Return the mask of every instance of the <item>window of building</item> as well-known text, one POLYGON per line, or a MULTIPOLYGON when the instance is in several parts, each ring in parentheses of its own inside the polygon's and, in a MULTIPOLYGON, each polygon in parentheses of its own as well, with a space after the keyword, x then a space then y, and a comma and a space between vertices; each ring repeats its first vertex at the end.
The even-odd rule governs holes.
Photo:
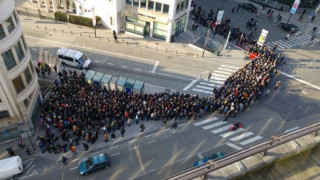
POLYGON ((150 0, 148 2, 148 8, 149 10, 153 10, 154 8, 154 1, 150 1, 150 0))
POLYGON ((176 7, 176 13, 179 13, 180 6, 179 2, 176 7))
POLYGON ((139 0, 133 0, 133 6, 139 7, 139 0))
POLYGON ((14 10, 13 16, 14 14, 14 18, 16 22, 17 25, 19 21, 19 20, 16 12, 14 10))
POLYGON ((156 22, 154 22, 154 25, 153 36, 161 39, 166 39, 167 31, 167 25, 165 24, 160 23, 156 22))
POLYGON ((4 111, 0 111, 0 119, 10 118, 8 117, 10 117, 8 111, 6 110, 4 111))
POLYGON ((132 5, 132 0, 126 0, 126 4, 132 5))
POLYGON ((29 84, 32 79, 32 76, 30 72, 28 66, 24 72, 25 76, 25 78, 26 80, 28 84, 29 84))
POLYGON ((20 75, 13 80, 12 81, 17 93, 18 94, 24 90, 25 88, 24 84, 20 75))
POLYGON ((10 48, 8 51, 7 51, 2 54, 2 57, 7 68, 9 70, 16 66, 16 63, 12 54, 12 52, 10 48))
POLYGON ((14 27, 11 17, 10 17, 5 21, 8 31, 11 32, 14 28, 14 27))
POLYGON ((186 0, 185 3, 185 9, 187 9, 189 4, 189 0, 186 0))
POLYGON ((141 0, 140 3, 140 7, 142 8, 146 8, 146 0, 141 0))
POLYGON ((34 68, 32 64, 32 61, 30 59, 29 63, 32 74, 34 74, 34 68))
POLYGON ((168 14, 169 10, 169 5, 165 4, 163 6, 163 13, 168 14))
POLYGON ((23 35, 21 39, 25 49, 26 50, 28 46, 27 45, 25 41, 25 37, 24 39, 23 35))
POLYGON ((19 42, 14 46, 14 47, 16 51, 17 55, 19 59, 19 61, 23 61, 22 60, 24 56, 24 53, 19 42))
POLYGON ((161 8, 162 4, 158 2, 156 2, 156 6, 155 10, 158 12, 161 12, 161 8))
POLYGON ((114 17, 110 16, 110 25, 113 25, 113 18, 114 17))
POLYGON ((181 1, 180 4, 180 11, 183 11, 185 6, 185 1, 181 1))
POLYGON ((2 25, 0 23, 0 39, 4 38, 5 36, 5 35, 2 25))

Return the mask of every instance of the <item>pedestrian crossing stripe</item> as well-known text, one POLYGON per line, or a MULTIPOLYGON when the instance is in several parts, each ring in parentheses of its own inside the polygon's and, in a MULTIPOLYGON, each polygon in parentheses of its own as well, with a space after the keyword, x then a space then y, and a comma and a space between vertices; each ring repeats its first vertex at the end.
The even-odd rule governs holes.
POLYGON ((215 73, 224 74, 228 75, 232 75, 232 73, 230 72, 221 71, 217 70, 214 70, 215 73))
POLYGON ((219 84, 224 84, 224 81, 211 80, 205 79, 203 80, 205 81, 219 84))
POLYGON ((196 85, 196 88, 205 89, 210 90, 214 89, 211 87, 202 86, 200 85, 196 85))
POLYGON ((238 67, 226 65, 220 65, 223 67, 234 69, 238 70, 240 68, 238 67))
POLYGON ((214 118, 211 118, 204 120, 201 121, 193 124, 193 125, 198 126, 211 122, 218 120, 218 118, 216 117, 212 117, 214 118))
POLYGON ((211 75, 210 80, 213 80, 224 81, 228 78, 224 78, 212 76, 211 75))
MULTIPOLYGON (((204 82, 200 82, 201 85, 205 85, 213 87, 221 87, 221 85, 217 84, 208 83, 204 82)), ((211 87, 211 89, 212 89, 212 88, 211 87)))
POLYGON ((243 146, 258 140, 262 139, 264 137, 259 136, 255 136, 257 137, 254 137, 239 143, 239 144, 243 146))
POLYGON ((222 70, 230 72, 236 72, 238 70, 225 68, 219 67, 217 68, 220 70, 222 70))
POLYGON ((244 131, 246 129, 240 128, 239 129, 225 133, 219 136, 221 136, 225 138, 240 132, 244 131))
POLYGON ((202 127, 202 129, 207 130, 218 126, 228 123, 224 121, 222 121, 212 124, 202 127))
POLYGON ((231 125, 227 125, 227 126, 222 127, 218 129, 211 131, 212 133, 217 134, 224 131, 229 129, 231 125))
POLYGON ((215 77, 213 76, 217 77, 221 77, 227 79, 229 76, 221 74, 215 73, 211 73, 212 77, 215 77))
POLYGON ((297 46, 303 45, 309 43, 313 43, 319 41, 319 39, 315 38, 312 41, 311 38, 312 36, 308 34, 304 34, 304 35, 292 37, 293 38, 289 38, 289 40, 280 40, 272 42, 267 42, 266 44, 269 48, 273 48, 275 44, 278 44, 278 50, 281 50, 297 46))
POLYGON ((196 91, 197 92, 209 94, 213 95, 213 92, 212 91, 208 91, 201 89, 197 89, 193 88, 192 91, 196 91))
POLYGON ((249 132, 242 134, 236 137, 229 139, 232 141, 237 141, 246 137, 253 135, 255 133, 249 132))

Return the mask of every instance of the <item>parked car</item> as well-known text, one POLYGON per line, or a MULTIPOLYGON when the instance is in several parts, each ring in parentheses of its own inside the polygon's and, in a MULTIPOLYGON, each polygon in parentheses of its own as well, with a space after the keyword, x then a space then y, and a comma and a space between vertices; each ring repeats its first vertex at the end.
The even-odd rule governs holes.
POLYGON ((212 156, 208 157, 206 157, 200 160, 195 162, 193 165, 193 167, 199 166, 209 161, 209 160, 213 160, 217 158, 219 158, 225 155, 223 154, 225 153, 219 152, 216 154, 212 154, 212 156))
POLYGON ((284 23, 280 23, 281 30, 282 29, 285 31, 292 33, 296 33, 298 31, 298 27, 292 24, 284 23))
POLYGON ((23 173, 23 168, 24 170, 23 163, 23 162, 20 156, 12 156, 14 157, 7 158, 0 160, 0 179, 7 179, 16 178, 23 173))
POLYGON ((85 56, 82 52, 75 50, 67 48, 62 47, 58 49, 57 54, 58 59, 62 64, 72 66, 77 67, 81 69, 85 69, 89 68, 91 64, 91 60, 85 56))
POLYGON ((111 164, 110 159, 110 157, 106 154, 102 154, 104 153, 100 154, 82 159, 79 164, 79 169, 80 175, 87 175, 94 172, 95 171, 105 168, 109 168, 111 164))
POLYGON ((253 4, 249 3, 241 3, 240 6, 240 8, 247 10, 250 12, 252 12, 256 13, 258 11, 257 6, 256 8, 253 4))

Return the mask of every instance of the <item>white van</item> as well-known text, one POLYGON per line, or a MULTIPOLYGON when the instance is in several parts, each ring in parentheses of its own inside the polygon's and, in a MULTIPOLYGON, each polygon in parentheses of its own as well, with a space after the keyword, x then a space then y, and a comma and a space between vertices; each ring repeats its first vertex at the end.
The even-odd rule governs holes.
POLYGON ((0 160, 0 178, 1 180, 6 179, 14 178, 23 173, 23 163, 22 159, 18 156, 13 156, 15 157, 12 157, 0 160))
POLYGON ((82 68, 86 69, 87 67, 88 69, 91 64, 91 60, 86 57, 83 53, 79 51, 66 48, 63 47, 59 48, 57 52, 58 60, 63 64, 64 64, 80 68, 82 69, 82 68))

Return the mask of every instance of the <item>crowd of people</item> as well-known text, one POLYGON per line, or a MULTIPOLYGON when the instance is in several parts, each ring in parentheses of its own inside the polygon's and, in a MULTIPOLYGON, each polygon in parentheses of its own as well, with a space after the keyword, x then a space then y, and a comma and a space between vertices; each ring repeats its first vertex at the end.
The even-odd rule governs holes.
MULTIPOLYGON (((204 97, 177 92, 169 93, 164 92, 152 94, 130 94, 124 91, 112 90, 108 90, 99 86, 86 83, 84 78, 84 74, 64 70, 58 73, 60 79, 56 83, 52 90, 50 95, 43 104, 40 120, 41 126, 45 128, 45 135, 38 136, 37 143, 42 152, 56 153, 67 152, 69 148, 76 155, 75 147, 82 142, 84 149, 88 150, 89 144, 93 144, 101 137, 107 143, 111 133, 111 140, 115 139, 115 131, 119 130, 123 138, 125 132, 125 128, 134 124, 139 124, 142 132, 145 128, 143 121, 147 121, 152 120, 162 122, 164 126, 170 120, 174 120, 173 127, 177 129, 177 121, 181 119, 196 119, 216 111, 224 115, 224 121, 227 121, 230 116, 235 117, 240 113, 251 107, 265 92, 271 92, 268 88, 271 78, 277 73, 276 66, 280 58, 278 54, 270 49, 266 45, 261 46, 257 45, 256 41, 240 32, 240 28, 231 28, 229 25, 229 21, 225 21, 216 29, 216 33, 224 35, 231 29, 234 31, 231 36, 231 40, 239 40, 239 46, 249 53, 256 53, 257 57, 236 72, 226 80, 222 87, 213 89, 213 96, 204 97), (238 34, 242 34, 240 38, 238 34), (60 134, 56 134, 57 130, 60 134)), ((203 16, 200 6, 198 12, 197 10, 194 17, 204 23, 207 16, 203 16)), ((213 11, 209 13, 208 19, 213 16, 213 11)))

